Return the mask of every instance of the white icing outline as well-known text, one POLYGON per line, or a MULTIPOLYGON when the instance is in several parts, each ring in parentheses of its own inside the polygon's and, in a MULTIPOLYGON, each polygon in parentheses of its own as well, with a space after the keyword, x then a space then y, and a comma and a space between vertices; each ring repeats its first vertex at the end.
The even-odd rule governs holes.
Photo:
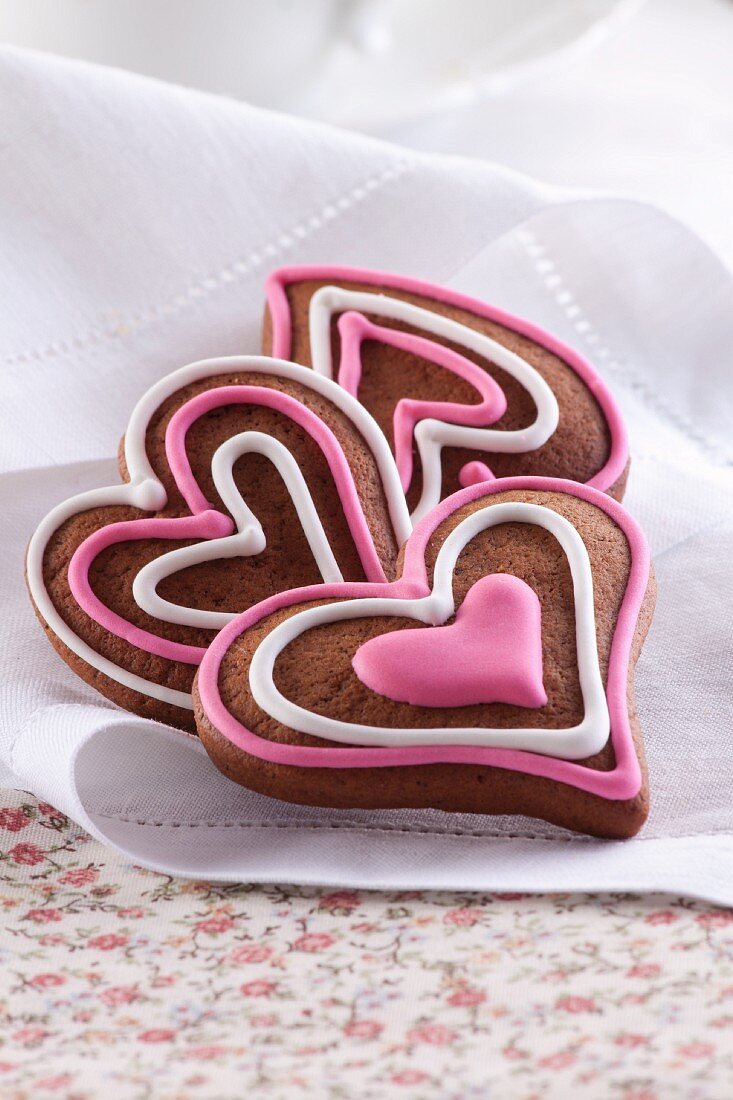
POLYGON ((187 567, 222 558, 257 555, 265 549, 266 539, 262 526, 241 495, 234 481, 233 466, 243 454, 260 453, 271 461, 285 482, 324 583, 343 583, 343 577, 328 541, 306 482, 296 461, 283 443, 261 432, 248 431, 229 438, 219 447, 212 458, 212 472, 214 483, 223 503, 234 519, 238 531, 231 535, 173 550, 153 560, 143 567, 134 579, 132 590, 136 602, 141 609, 156 618, 179 625, 219 630, 242 612, 220 612, 186 607, 166 600, 157 593, 157 586, 164 578, 187 567))
POLYGON ((125 462, 130 480, 126 484, 103 487, 79 494, 58 505, 45 516, 29 541, 26 563, 28 585, 35 604, 49 628, 71 652, 109 678, 139 693, 187 710, 194 709, 190 694, 145 679, 122 668, 93 649, 71 629, 56 609, 43 583, 43 561, 46 545, 57 529, 72 516, 94 508, 122 505, 150 512, 160 511, 168 501, 165 488, 154 473, 145 449, 147 427, 154 413, 167 398, 188 384, 218 375, 256 373, 272 375, 296 382, 322 395, 343 411, 354 423, 374 456, 386 498, 389 515, 398 544, 403 546, 412 528, 399 477, 387 440, 369 413, 341 386, 309 369, 288 361, 260 356, 233 356, 198 361, 177 369, 155 383, 139 400, 130 418, 124 444, 125 462))
POLYGON ((285 620, 264 638, 253 655, 249 672, 250 690, 257 705, 274 720, 301 733, 349 745, 386 746, 468 745, 522 750, 570 760, 588 758, 603 748, 610 734, 610 717, 599 664, 595 626, 592 573, 588 551, 579 532, 563 515, 543 506, 520 501, 495 504, 468 515, 445 539, 435 562, 433 591, 419 599, 377 597, 352 600, 309 608, 285 620), (334 622, 365 617, 388 616, 408 617, 435 627, 446 622, 455 612, 452 588, 453 571, 460 552, 478 533, 506 522, 531 523, 545 528, 558 540, 568 558, 573 582, 578 670, 585 715, 579 725, 565 729, 537 728, 492 729, 488 728, 390 728, 348 723, 308 711, 284 697, 274 683, 274 664, 285 647, 309 629, 334 622))
POLYGON ((385 294, 351 291, 332 285, 321 287, 311 296, 309 308, 309 327, 312 363, 315 371, 327 378, 334 378, 331 345, 331 319, 333 314, 352 310, 403 322, 449 340, 485 357, 519 381, 531 396, 537 409, 537 417, 530 426, 515 431, 457 425, 431 418, 422 419, 415 427, 414 436, 422 465, 422 494, 411 516, 414 525, 440 501, 442 480, 441 451, 443 446, 464 447, 484 452, 501 453, 521 453, 541 447, 556 430, 559 420, 559 408, 554 392, 537 370, 523 358, 489 337, 443 315, 385 294))

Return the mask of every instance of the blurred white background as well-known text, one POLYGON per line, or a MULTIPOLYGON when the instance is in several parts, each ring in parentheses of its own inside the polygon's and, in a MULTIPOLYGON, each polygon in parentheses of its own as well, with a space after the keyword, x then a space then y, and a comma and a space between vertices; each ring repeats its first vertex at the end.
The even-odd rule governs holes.
POLYGON ((639 7, 639 0, 557 0, 553 2, 529 0, 371 0, 1 0, 1 35, 8 41, 120 67, 294 113, 311 115, 353 127, 377 128, 480 91, 492 79, 578 41, 589 33, 605 33, 607 24, 639 7))
POLYGON ((733 228, 729 200, 733 176, 733 6, 730 0, 450 0, 181 0, 0 0, 0 40, 115 66, 384 137, 422 150, 483 157, 565 187, 591 188, 653 202, 694 228, 728 263, 733 263, 733 228))

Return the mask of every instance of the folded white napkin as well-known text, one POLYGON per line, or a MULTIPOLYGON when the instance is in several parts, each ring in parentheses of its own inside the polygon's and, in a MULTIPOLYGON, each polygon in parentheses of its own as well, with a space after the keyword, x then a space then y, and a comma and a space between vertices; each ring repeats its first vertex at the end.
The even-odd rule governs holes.
POLYGON ((678 223, 644 205, 556 192, 489 164, 406 153, 391 146, 110 71, 7 49, 0 52, 0 98, 6 108, 0 155, 0 329, 2 372, 0 475, 4 643, 0 653, 1 759, 6 782, 34 790, 138 862, 167 871, 212 878, 473 889, 669 889, 733 903, 733 835, 729 603, 733 589, 730 350, 733 345, 733 284, 712 253, 678 223), (318 261, 379 267, 449 284, 529 317, 582 349, 612 386, 629 422, 633 461, 627 504, 648 530, 659 583, 657 616, 637 671, 637 695, 651 766, 652 814, 639 839, 618 844, 583 839, 526 819, 471 818, 434 812, 352 812, 301 809, 247 792, 218 775, 195 739, 119 711, 76 678, 51 649, 36 621, 22 583, 24 547, 33 527, 51 506, 73 493, 115 481, 115 448, 137 396, 161 375, 195 358, 258 351, 263 276, 278 263, 318 261))

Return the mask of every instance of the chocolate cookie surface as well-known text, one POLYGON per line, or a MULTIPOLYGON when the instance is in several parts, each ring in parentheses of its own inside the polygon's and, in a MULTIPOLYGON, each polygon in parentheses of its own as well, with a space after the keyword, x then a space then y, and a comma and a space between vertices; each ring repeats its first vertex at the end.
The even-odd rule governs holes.
POLYGON ((597 836, 624 837, 637 833, 647 815, 648 793, 642 741, 633 698, 633 669, 651 618, 654 596, 647 545, 638 527, 621 506, 598 490, 553 479, 513 478, 467 488, 444 501, 424 519, 407 543, 395 583, 335 585, 275 596, 226 627, 210 647, 193 688, 199 734, 213 761, 228 777, 265 794, 295 802, 338 807, 423 807, 482 814, 524 814, 597 836))
POLYGON ((334 378, 369 409, 391 443, 411 510, 416 521, 457 488, 495 477, 534 475, 566 478, 592 485, 621 500, 628 471, 628 447, 623 422, 613 397, 592 366, 573 349, 528 322, 452 290, 404 277, 357 269, 324 266, 285 268, 268 279, 263 345, 266 352, 306 364, 325 376, 334 378))
POLYGON ((260 356, 205 361, 187 366, 157 383, 141 400, 132 415, 119 457, 124 484, 92 491, 64 503, 47 516, 31 540, 27 558, 27 581, 36 610, 53 644, 76 672, 107 696, 136 713, 194 730, 190 691, 196 667, 216 632, 239 613, 275 592, 315 583, 392 579, 398 551, 410 531, 410 522, 392 455, 378 427, 358 403, 334 383, 302 367, 260 356))

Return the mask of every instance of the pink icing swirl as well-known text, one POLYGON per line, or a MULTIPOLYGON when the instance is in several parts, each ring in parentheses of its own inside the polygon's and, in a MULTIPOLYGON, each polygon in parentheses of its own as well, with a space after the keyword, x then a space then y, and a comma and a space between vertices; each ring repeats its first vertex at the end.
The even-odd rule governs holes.
POLYGON ((506 410, 506 399, 502 390, 493 378, 469 359, 436 341, 375 324, 358 312, 348 310, 339 317, 338 327, 342 342, 338 382, 357 399, 362 372, 361 345, 364 341, 375 340, 433 362, 470 384, 482 399, 474 405, 407 398, 400 399, 394 410, 393 421, 395 459, 404 491, 409 489, 413 473, 413 437, 416 424, 423 419, 434 418, 465 426, 481 427, 490 425, 500 418, 506 410))

